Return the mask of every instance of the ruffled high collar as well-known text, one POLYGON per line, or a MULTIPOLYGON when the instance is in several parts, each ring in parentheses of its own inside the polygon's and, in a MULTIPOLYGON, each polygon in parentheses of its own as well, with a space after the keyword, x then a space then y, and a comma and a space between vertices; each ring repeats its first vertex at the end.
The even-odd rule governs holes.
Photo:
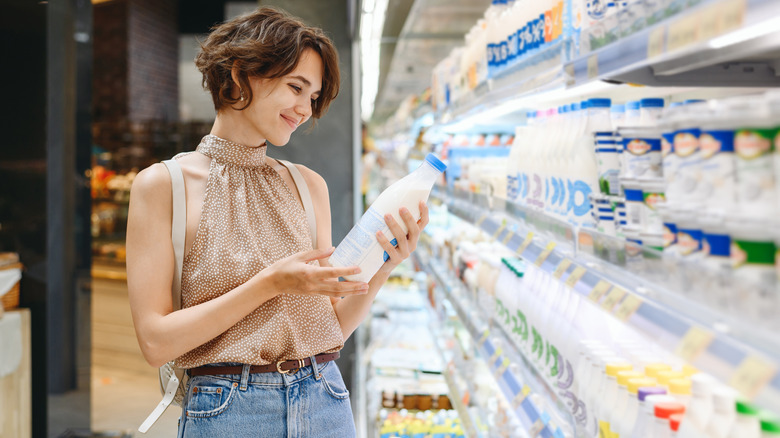
POLYGON ((243 167, 258 167, 266 165, 266 156, 267 144, 255 147, 242 145, 213 135, 206 135, 201 141, 196 150, 220 163, 232 164, 243 167))

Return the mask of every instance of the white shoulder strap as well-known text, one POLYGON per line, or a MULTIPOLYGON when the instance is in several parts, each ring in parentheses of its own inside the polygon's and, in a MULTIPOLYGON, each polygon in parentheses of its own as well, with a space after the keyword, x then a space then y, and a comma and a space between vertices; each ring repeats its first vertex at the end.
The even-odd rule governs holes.
POLYGON ((303 204, 309 226, 312 239, 313 248, 317 250, 317 236, 316 219, 313 204, 309 190, 304 178, 295 165, 285 160, 277 160, 287 168, 293 179, 303 204))
POLYGON ((180 165, 175 159, 163 161, 170 173, 172 186, 172 204, 173 208, 172 229, 172 238, 175 260, 175 267, 174 278, 172 290, 173 311, 181 309, 181 278, 184 253, 186 230, 186 195, 183 174, 180 165))

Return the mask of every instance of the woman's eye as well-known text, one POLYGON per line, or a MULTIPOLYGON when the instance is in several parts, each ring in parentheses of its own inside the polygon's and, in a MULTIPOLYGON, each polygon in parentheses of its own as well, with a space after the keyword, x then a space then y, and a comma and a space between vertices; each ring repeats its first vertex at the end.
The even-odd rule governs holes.
POLYGON ((294 85, 290 85, 290 87, 297 93, 299 93, 303 90, 299 87, 294 85))

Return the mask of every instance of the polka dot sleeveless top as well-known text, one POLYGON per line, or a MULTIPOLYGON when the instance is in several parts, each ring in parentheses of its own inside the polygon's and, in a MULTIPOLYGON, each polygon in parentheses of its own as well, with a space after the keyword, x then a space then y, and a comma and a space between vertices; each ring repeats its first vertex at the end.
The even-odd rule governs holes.
MULTIPOLYGON (((266 146, 248 147, 210 135, 204 138, 196 150, 212 159, 200 220, 193 244, 183 261, 182 284, 182 307, 187 308, 214 299, 246 282, 256 274, 273 263, 295 253, 313 249, 310 232, 303 208, 276 170, 266 163, 266 146)), ((193 368, 207 363, 234 362, 262 365, 282 360, 299 359, 322 353, 340 350, 343 346, 343 335, 329 298, 321 295, 280 294, 257 308, 224 333, 178 358, 175 365, 184 368, 193 368)))

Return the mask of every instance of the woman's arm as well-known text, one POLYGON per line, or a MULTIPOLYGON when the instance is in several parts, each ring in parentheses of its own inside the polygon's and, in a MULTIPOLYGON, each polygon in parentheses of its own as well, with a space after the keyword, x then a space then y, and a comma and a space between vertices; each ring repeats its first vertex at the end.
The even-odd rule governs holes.
POLYGON ((174 266, 174 258, 171 240, 172 201, 170 177, 163 164, 157 164, 139 173, 132 186, 127 231, 127 268, 129 297, 134 324, 141 349, 147 361, 153 366, 159 366, 207 342, 227 330, 259 306, 280 293, 317 293, 332 296, 342 296, 365 292, 368 286, 364 283, 341 284, 327 280, 354 272, 354 268, 322 268, 309 265, 309 261, 328 257, 332 252, 332 248, 295 254, 272 265, 258 273, 245 283, 217 298, 198 305, 174 312, 171 295, 174 266))

